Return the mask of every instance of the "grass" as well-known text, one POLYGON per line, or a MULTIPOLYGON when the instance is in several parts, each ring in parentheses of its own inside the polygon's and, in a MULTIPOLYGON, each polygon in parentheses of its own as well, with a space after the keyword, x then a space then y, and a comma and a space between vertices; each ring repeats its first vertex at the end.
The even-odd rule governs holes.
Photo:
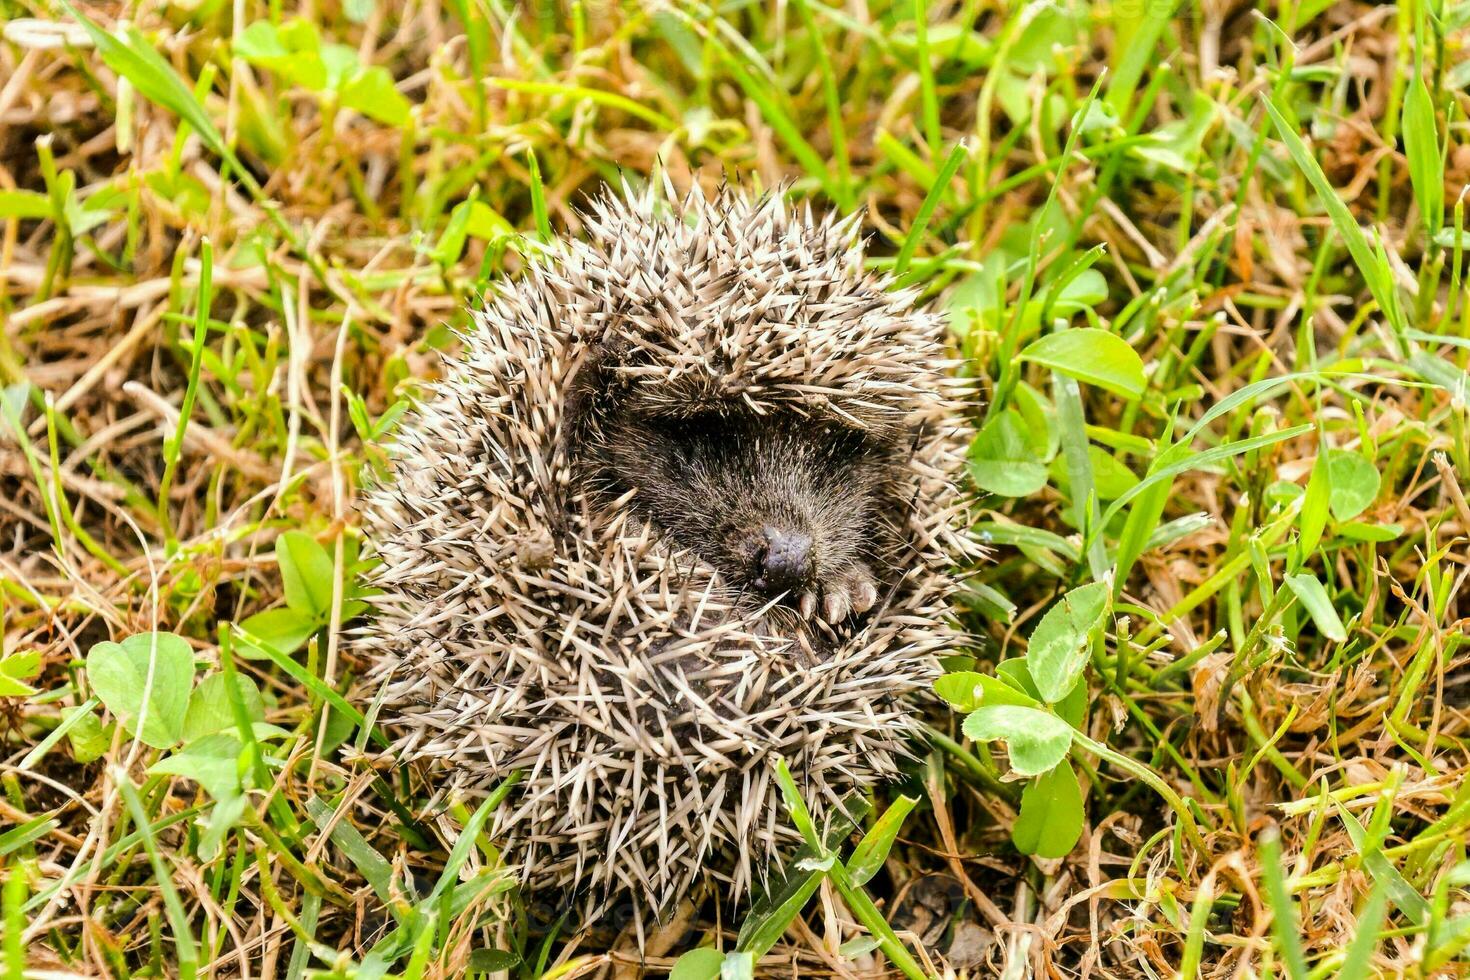
POLYGON ((813 851, 763 907, 703 910, 654 937, 644 967, 680 966, 682 976, 968 972, 972 975, 1464 976, 1469 938, 1467 642, 1470 302, 1466 290, 1470 4, 1374 6, 1306 0, 1261 6, 797 0, 791 3, 322 3, 302 18, 277 3, 69 4, 0 0, 0 754, 3 970, 127 975, 578 975, 638 968, 626 936, 535 934, 481 827, 510 784, 482 805, 425 806, 432 790, 377 758, 376 710, 339 635, 365 609, 353 496, 472 303, 551 234, 577 234, 580 198, 609 180, 733 181, 863 213, 873 262, 949 311, 967 368, 989 382, 972 459, 982 532, 995 551, 964 596, 976 647, 955 652, 953 701, 968 711, 977 684, 1059 737, 969 741, 959 712, 923 709, 934 737, 908 781, 877 793, 868 826, 822 838, 788 778, 788 814, 813 851))

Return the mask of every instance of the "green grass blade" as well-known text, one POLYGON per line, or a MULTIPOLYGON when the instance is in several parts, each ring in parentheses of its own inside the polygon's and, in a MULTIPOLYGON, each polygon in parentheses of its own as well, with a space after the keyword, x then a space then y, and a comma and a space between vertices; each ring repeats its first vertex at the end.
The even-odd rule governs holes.
POLYGON ((704 35, 748 98, 759 108, 762 116, 800 164, 807 174, 814 178, 833 201, 841 199, 842 191, 835 182, 823 158, 801 134, 800 129, 783 106, 768 83, 752 75, 744 60, 712 32, 704 29, 686 13, 679 11, 680 15, 693 30, 704 35))
MULTIPOLYGON (((0 859, 44 837, 60 826, 60 822, 51 815, 42 815, 23 822, 0 834, 0 859)), ((20 901, 25 902, 23 897, 20 901)))
POLYGON ((919 800, 915 797, 900 796, 889 806, 859 842, 846 864, 853 884, 860 887, 866 885, 884 864, 904 821, 919 800))
MULTIPOLYGON (((1396 290, 1391 269, 1387 268, 1346 205, 1342 201, 1284 111, 1270 95, 1262 95, 1262 104, 1291 158, 1312 186, 1364 278, 1377 303, 1396 335, 1401 338, 1403 331, 1408 328, 1396 290)), ((1404 344, 1400 338, 1401 353, 1404 344)))
POLYGON ((929 189, 900 248, 894 267, 894 275, 901 278, 907 270, 920 241, 926 232, 930 221, 969 151, 964 140, 952 147, 929 189))
POLYGON ((330 837, 364 877, 382 902, 397 917, 399 913, 394 898, 392 866, 368 842, 358 830, 346 819, 337 819, 334 811, 319 796, 312 796, 306 803, 307 810, 318 829, 324 831, 331 826, 330 837))
POLYGON ((538 159, 534 148, 528 148, 527 152, 530 177, 530 191, 534 220, 538 235, 543 242, 551 241, 553 234, 549 219, 544 187, 538 159))
POLYGON ((940 124, 939 102, 935 86, 934 70, 928 36, 928 26, 929 14, 926 0, 914 0, 914 10, 916 49, 915 54, 919 75, 924 137, 927 143, 931 159, 937 159, 942 145, 942 134, 940 124))
POLYGON ((23 980, 26 970, 27 954, 23 938, 26 922, 23 909, 28 891, 25 867, 19 862, 13 862, 0 867, 3 883, 0 887, 0 922, 4 927, 4 936, 0 943, 0 953, 3 957, 3 966, 7 980, 23 980))
POLYGON ((1276 949, 1288 980, 1307 980, 1308 969, 1299 931, 1299 922, 1295 903, 1290 896, 1284 874, 1279 838, 1274 831, 1269 831, 1259 840, 1260 868, 1266 884, 1265 899, 1272 913, 1271 927, 1276 949))
POLYGON ((207 237, 200 241, 200 271, 197 292, 193 342, 187 379, 176 430, 163 444, 165 467, 159 486, 157 510, 169 541, 175 540, 169 517, 169 494, 182 454, 184 438, 199 390, 203 357, 208 339, 209 312, 212 304, 213 248, 207 237))
POLYGON ((1387 902, 1387 891, 1382 882, 1375 882, 1367 900, 1357 917, 1355 934, 1338 969, 1337 980, 1364 980, 1373 975, 1372 959, 1381 940, 1380 928, 1383 923, 1387 902))
POLYGON ((664 114, 619 94, 589 87, 561 83, 534 81, 492 76, 484 80, 487 85, 504 90, 557 97, 565 97, 577 101, 583 100, 628 114, 647 123, 662 132, 672 132, 678 128, 677 123, 664 114))
POLYGON ((198 968, 197 946, 189 924, 189 919, 174 884, 175 876, 165 861, 155 836, 155 829, 134 786, 124 770, 117 768, 112 775, 124 799, 128 811, 141 837, 142 843, 154 873, 154 880, 162 894, 173 937, 177 957, 176 964, 180 977, 189 980, 194 977, 198 968))
POLYGON ((1213 463, 1267 446, 1297 438, 1313 430, 1315 426, 1309 422, 1290 428, 1243 439, 1185 456, 1181 461, 1164 467, 1158 471, 1151 473, 1130 489, 1117 497, 1103 514, 1101 524, 1106 527, 1125 505, 1155 485, 1190 470, 1200 469, 1213 463))
POLYGON ((1403 105, 1401 124, 1412 187, 1426 234, 1432 237, 1442 228, 1444 217, 1444 171, 1437 122, 1433 104, 1428 88, 1420 72, 1416 70, 1403 105))
POLYGON ((812 0, 792 0, 805 27, 811 44, 812 53, 822 77, 823 97, 832 148, 832 157, 837 171, 835 180, 839 193, 836 199, 838 206, 844 210, 849 210, 854 206, 855 196, 842 98, 824 40, 809 5, 812 0))
POLYGON ((58 0, 61 7, 84 28, 108 65, 125 78, 145 97, 177 115, 192 127, 211 151, 224 158, 234 158, 223 137, 189 87, 137 29, 130 26, 118 36, 105 31, 82 13, 68 0, 58 0))
POLYGON ((460 869, 468 859, 478 836, 491 815, 504 801, 521 778, 521 774, 516 772, 502 780, 476 810, 460 831, 437 882, 423 905, 431 906, 449 889, 457 883, 460 869))

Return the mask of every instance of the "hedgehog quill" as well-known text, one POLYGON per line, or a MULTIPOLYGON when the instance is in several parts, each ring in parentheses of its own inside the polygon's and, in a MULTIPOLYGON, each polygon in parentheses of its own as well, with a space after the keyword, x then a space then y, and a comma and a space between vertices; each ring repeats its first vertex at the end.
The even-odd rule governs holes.
POLYGON ((380 557, 378 615, 357 642, 394 738, 393 757, 426 767, 443 787, 476 796, 517 770, 524 778, 494 817, 494 830, 526 888, 573 897, 585 922, 620 904, 641 930, 702 881, 719 881, 732 899, 744 895, 797 837, 783 815, 771 766, 784 758, 818 817, 840 807, 847 792, 893 777, 915 734, 908 697, 938 676, 937 655, 958 642, 948 610, 956 568, 978 557, 956 482, 965 441, 960 409, 968 396, 945 357, 942 321, 884 278, 864 272, 854 221, 818 220, 773 195, 755 201, 733 191, 679 198, 667 189, 606 195, 588 205, 583 239, 559 242, 477 312, 462 353, 402 426, 388 478, 366 495, 365 528, 380 557))

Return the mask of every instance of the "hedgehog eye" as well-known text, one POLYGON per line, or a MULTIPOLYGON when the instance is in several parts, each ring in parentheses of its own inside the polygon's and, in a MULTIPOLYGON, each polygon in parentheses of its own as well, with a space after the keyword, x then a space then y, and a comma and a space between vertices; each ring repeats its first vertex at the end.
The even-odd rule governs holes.
POLYGON ((723 451, 732 448, 744 438, 783 435, 792 441, 808 443, 814 451, 834 460, 851 459, 881 447, 870 443, 870 433, 863 429, 831 421, 821 421, 792 413, 773 413, 758 416, 733 412, 706 410, 689 414, 658 416, 645 422, 663 443, 684 450, 700 443, 723 451))
POLYGON ((651 425, 661 436, 675 442, 692 441, 699 439, 717 439, 735 434, 733 420, 716 412, 699 412, 688 415, 658 417, 652 420, 651 425))

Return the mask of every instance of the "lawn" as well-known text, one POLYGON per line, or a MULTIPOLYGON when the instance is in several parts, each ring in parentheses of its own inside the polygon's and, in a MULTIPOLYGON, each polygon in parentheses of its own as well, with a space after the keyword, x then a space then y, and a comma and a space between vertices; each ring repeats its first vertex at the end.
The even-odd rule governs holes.
MULTIPOLYGON (((4 974, 317 976, 612 975, 817 975, 1425 977, 1470 974, 1470 714, 1469 300, 1464 196, 1470 177, 1470 1, 1338 2, 871 0, 313 2, 0 0, 0 899, 4 974), (350 638, 371 560, 353 500, 381 463, 417 385, 438 373, 478 297, 521 269, 543 239, 579 233, 578 204, 604 185, 667 178, 676 186, 731 184, 861 216, 872 265, 948 313, 964 370, 984 379, 968 475, 990 561, 967 578, 961 611, 975 645, 953 651, 935 703, 914 705, 931 732, 903 783, 874 790, 865 823, 781 870, 796 901, 702 905, 647 938, 544 928, 512 886, 484 822, 501 799, 445 798, 378 751, 384 738, 350 638)), ((778 819, 801 821, 798 792, 778 819)))

